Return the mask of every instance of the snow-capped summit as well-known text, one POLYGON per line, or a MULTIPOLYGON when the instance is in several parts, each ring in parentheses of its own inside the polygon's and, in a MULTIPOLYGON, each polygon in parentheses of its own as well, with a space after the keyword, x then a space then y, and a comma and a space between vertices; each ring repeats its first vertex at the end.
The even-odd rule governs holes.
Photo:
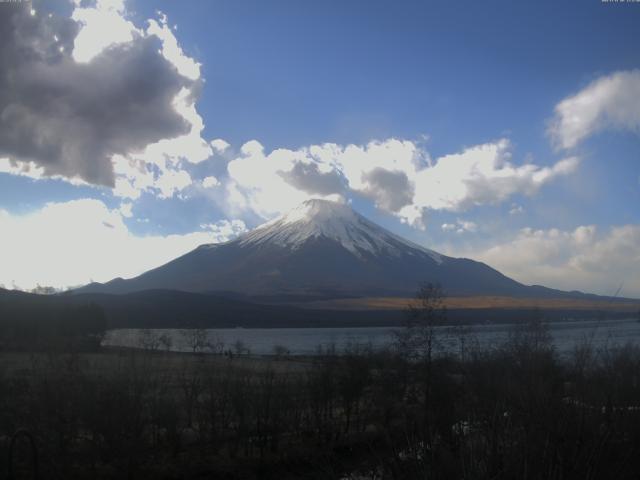
POLYGON ((324 238, 337 242, 356 256, 367 254, 386 254, 394 256, 400 256, 402 251, 408 249, 427 254, 436 262, 442 263, 441 255, 397 236, 363 217, 346 204, 325 200, 314 199, 306 201, 286 214, 248 233, 238 241, 243 246, 271 243, 295 250, 302 247, 309 239, 324 238))
POLYGON ((440 283, 450 295, 526 295, 529 288, 510 279, 484 264, 470 260, 447 257, 403 239, 362 216, 346 204, 320 200, 309 200, 284 215, 226 243, 204 245, 166 264, 132 279, 113 281, 103 285, 93 284, 83 291, 122 293, 153 289, 162 289, 198 292, 230 292, 252 295, 309 297, 413 295, 420 284, 427 281, 440 283))

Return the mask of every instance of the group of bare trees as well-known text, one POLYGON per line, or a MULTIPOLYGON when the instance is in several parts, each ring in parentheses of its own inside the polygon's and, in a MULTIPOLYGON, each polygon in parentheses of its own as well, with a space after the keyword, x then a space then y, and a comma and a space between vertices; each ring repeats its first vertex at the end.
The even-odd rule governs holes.
MULTIPOLYGON (((542 478, 556 479, 609 478, 633 478, 640 467, 640 351, 634 348, 586 353, 582 350, 566 362, 561 362, 534 324, 491 352, 470 352, 465 360, 434 355, 429 364, 393 350, 381 352, 355 343, 342 352, 327 351, 307 363, 291 360, 251 360, 213 356, 134 351, 99 355, 40 354, 32 356, 27 365, 6 369, 0 376, 0 448, 7 449, 10 438, 16 431, 27 431, 36 441, 41 471, 47 471, 47 478, 199 478, 203 475, 237 478, 349 478, 348 473, 369 472, 372 478, 542 478)), ((15 470, 29 472, 30 453, 17 451, 11 462, 15 470)), ((7 455, 0 455, 0 470, 7 471, 7 455)))
MULTIPOLYGON (((180 355, 158 351, 134 351, 97 355, 75 354, 40 354, 31 356, 26 364, 0 375, 2 410, 0 414, 0 433, 7 442, 14 431, 25 430, 36 438, 41 468, 49 471, 47 478, 155 478, 176 470, 195 475, 199 469, 217 475, 247 469, 234 478, 265 478, 257 473, 266 465, 276 466, 272 478, 295 478, 292 472, 324 468, 326 456, 331 456, 335 447, 351 442, 351 436, 363 433, 368 424, 363 418, 375 407, 366 390, 371 384, 369 354, 355 346, 343 356, 326 355, 310 363, 268 360, 247 362, 220 356, 180 355), (288 464, 302 462, 292 470, 288 464)), ((0 471, 4 457, 0 455, 0 471)))

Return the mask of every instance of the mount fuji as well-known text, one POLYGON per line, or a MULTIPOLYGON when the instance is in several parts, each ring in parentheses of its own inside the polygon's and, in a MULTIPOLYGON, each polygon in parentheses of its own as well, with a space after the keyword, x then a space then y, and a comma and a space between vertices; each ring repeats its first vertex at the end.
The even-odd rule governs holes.
POLYGON ((78 292, 119 294, 158 289, 203 293, 223 292, 250 296, 307 298, 331 298, 355 296, 412 296, 422 282, 439 282, 447 294, 460 296, 487 295, 530 297, 562 296, 566 293, 537 286, 529 287, 509 278, 485 264, 468 259, 448 257, 399 237, 357 213, 349 205, 323 200, 309 200, 284 215, 226 243, 202 245, 181 257, 132 279, 116 279, 104 284, 92 283, 78 292))

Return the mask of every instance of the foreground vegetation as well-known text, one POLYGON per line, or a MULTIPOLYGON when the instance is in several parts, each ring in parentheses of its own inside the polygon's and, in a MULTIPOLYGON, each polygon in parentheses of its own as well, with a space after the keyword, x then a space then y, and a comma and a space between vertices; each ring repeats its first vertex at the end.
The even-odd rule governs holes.
MULTIPOLYGON (((131 351, 92 353, 4 353, 0 375, 0 439, 2 471, 13 469, 14 478, 30 478, 36 466, 42 478, 230 478, 319 478, 462 479, 529 478, 533 479, 636 478, 640 464, 640 349, 629 347, 595 352, 587 342, 569 359, 558 360, 543 325, 533 323, 490 352, 475 351, 466 344, 456 358, 442 358, 395 348, 380 353, 354 344, 344 352, 325 351, 310 359, 258 358, 131 351), (7 454, 13 435, 22 431, 14 440, 12 455, 7 454), (38 458, 34 460, 30 437, 38 458)), ((429 339, 428 330, 421 329, 420 339, 429 339)))

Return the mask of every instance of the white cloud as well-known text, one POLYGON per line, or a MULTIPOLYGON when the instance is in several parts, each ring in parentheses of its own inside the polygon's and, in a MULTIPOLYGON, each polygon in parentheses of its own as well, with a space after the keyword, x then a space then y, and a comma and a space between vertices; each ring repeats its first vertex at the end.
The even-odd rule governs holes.
POLYGON ((224 140, 222 139, 215 139, 210 142, 211 147, 218 153, 221 154, 225 152, 230 146, 230 144, 224 140))
POLYGON ((209 231, 212 238, 209 243, 217 243, 224 242, 241 234, 246 232, 247 228, 244 222, 240 220, 228 220, 224 219, 213 224, 204 224, 200 227, 209 231))
MULTIPOLYGON (((551 167, 541 167, 530 163, 518 166, 511 163, 510 143, 504 139, 496 142, 467 148, 460 153, 447 155, 436 160, 431 167, 424 168, 417 171, 414 178, 415 186, 414 205, 418 207, 439 210, 462 211, 475 206, 501 203, 516 193, 528 195, 533 195, 545 184, 557 177, 574 171, 580 161, 575 157, 561 160, 551 167)), ((404 216, 402 210, 399 215, 404 216)), ((407 216, 408 221, 413 220, 407 216)))
POLYGON ((640 70, 618 72, 598 78, 576 94, 561 101, 555 108, 555 115, 549 127, 549 132, 555 142, 560 148, 569 149, 574 147, 591 135, 606 129, 616 129, 640 132, 640 70))
POLYGON ((45 178, 64 181, 73 185, 81 185, 85 186, 90 185, 79 177, 66 178, 60 175, 46 175, 45 168, 34 162, 24 162, 14 161, 9 158, 0 158, 0 173, 4 173, 12 175, 26 177, 35 180, 41 180, 45 178))
POLYGON ((158 11, 160 17, 159 22, 152 19, 148 21, 149 25, 147 29, 147 34, 156 36, 162 41, 162 48, 161 53, 167 60, 173 64, 181 75, 192 80, 196 80, 200 78, 200 64, 185 54, 179 44, 173 32, 167 24, 167 16, 158 11))
POLYGON ((139 198, 142 192, 150 192, 161 198, 169 198, 193 184, 193 180, 182 164, 199 163, 210 157, 212 150, 208 143, 201 138, 201 133, 204 128, 204 122, 196 110, 194 101, 188 89, 183 88, 174 101, 175 110, 191 125, 189 133, 175 138, 165 139, 147 146, 143 152, 126 156, 116 155, 112 158, 115 177, 115 186, 113 190, 113 194, 120 197, 135 199, 139 198))
POLYGON ((94 6, 88 7, 81 7, 81 0, 74 0, 76 6, 72 14, 72 19, 80 23, 81 27, 74 41, 73 57, 76 62, 87 63, 100 53, 111 46, 130 42, 134 40, 134 35, 141 33, 132 23, 124 18, 125 9, 123 0, 98 0, 94 6))
POLYGON ((165 158, 174 163, 183 160, 195 164, 200 163, 211 156, 212 150, 208 143, 201 136, 204 126, 204 121, 197 111, 195 105, 195 99, 188 88, 182 88, 173 101, 173 106, 176 112, 190 125, 189 133, 173 138, 163 139, 153 144, 147 146, 141 154, 131 156, 135 158, 139 158, 151 163, 160 163, 165 158))
POLYGON ((0 229, 3 233, 0 242, 0 283, 7 285, 14 284, 22 288, 33 288, 38 284, 62 288, 86 283, 92 280, 107 281, 118 276, 131 277, 169 261, 187 252, 201 244, 224 241, 245 230, 242 222, 225 220, 209 225, 203 226, 204 230, 186 234, 161 236, 156 235, 140 237, 131 233, 124 222, 127 211, 125 206, 111 211, 100 200, 82 199, 63 203, 51 203, 38 210, 26 215, 14 215, 0 209, 0 229))
POLYGON ((403 207, 412 203, 413 191, 410 181, 414 181, 416 173, 425 165, 429 158, 427 152, 419 148, 415 142, 391 138, 384 141, 373 141, 364 146, 350 145, 343 147, 332 144, 326 144, 320 147, 310 147, 311 153, 328 162, 329 165, 335 164, 345 177, 351 189, 371 197, 378 207, 387 211, 396 212, 403 207), (392 196, 396 201, 389 201, 392 196))
POLYGON ((343 197, 353 192, 370 198, 379 209, 397 215, 402 221, 423 229, 428 210, 464 211, 475 206, 502 203, 515 194, 533 195, 545 184, 560 176, 566 175, 575 170, 579 162, 577 156, 563 159, 551 166, 544 167, 529 163, 517 166, 511 162, 511 146, 508 139, 468 148, 459 153, 444 156, 432 161, 427 151, 414 142, 392 138, 384 141, 374 141, 362 146, 329 144, 314 145, 296 150, 277 149, 266 155, 260 142, 251 141, 241 147, 242 155, 228 163, 228 170, 232 183, 227 186, 229 200, 264 217, 268 217, 288 210, 309 197, 343 197))
POLYGON ((173 138, 161 140, 146 147, 143 152, 126 156, 117 155, 111 159, 114 166, 115 180, 114 195, 134 199, 139 198, 142 192, 150 192, 155 194, 160 198, 168 198, 192 185, 193 181, 189 173, 181 166, 182 162, 197 164, 209 158, 213 152, 211 147, 201 136, 204 126, 204 122, 195 107, 195 101, 189 89, 183 88, 174 100, 174 109, 190 124, 190 129, 187 134, 173 138))
POLYGON ((527 228, 520 230, 513 238, 486 249, 447 252, 459 256, 463 256, 483 261, 507 275, 526 284, 539 284, 566 290, 578 290, 606 295, 613 295, 619 286, 624 285, 620 294, 640 299, 640 225, 627 225, 601 229, 592 225, 578 227, 570 232, 556 229, 538 230, 527 228))
POLYGON ((445 223, 441 225, 441 229, 446 232, 455 232, 459 234, 468 232, 473 233, 477 231, 478 227, 475 222, 459 219, 457 219, 455 223, 445 223))
POLYGON ((136 36, 155 36, 161 41, 161 48, 160 52, 164 58, 174 66, 180 75, 194 81, 200 78, 200 63, 185 54, 180 46, 176 37, 167 24, 167 17, 162 12, 158 12, 158 20, 149 19, 146 31, 138 28, 126 18, 127 13, 124 0, 97 0, 93 6, 83 6, 81 0, 74 0, 75 6, 71 18, 79 23, 81 27, 74 41, 73 57, 76 62, 87 63, 109 47, 128 43, 133 41, 136 36))
POLYGON ((516 215, 520 214, 524 212, 524 208, 522 206, 515 203, 513 203, 510 208, 509 213, 511 215, 516 215))
POLYGON ((202 186, 205 188, 212 188, 216 187, 220 185, 220 181, 214 176, 207 176, 209 177, 205 177, 202 181, 202 186))
POLYGON ((154 189, 156 189, 160 192, 156 195, 160 198, 171 198, 174 194, 183 190, 192 184, 193 180, 187 171, 183 170, 164 169, 154 183, 154 189))
POLYGON ((133 207, 132 203, 128 203, 126 202, 120 205, 120 209, 119 210, 122 217, 127 218, 132 218, 133 214, 132 209, 133 207))
POLYGON ((0 173, 6 173, 17 176, 22 176, 34 179, 40 179, 44 177, 44 168, 33 162, 18 162, 12 161, 8 158, 0 158, 0 173))
POLYGON ((287 211, 305 200, 314 197, 330 198, 332 195, 317 195, 298 189, 285 180, 283 173, 291 172, 297 162, 308 163, 312 161, 305 150, 295 151, 284 149, 277 149, 266 155, 262 145, 254 140, 244 144, 241 148, 241 155, 230 162, 227 167, 229 175, 231 181, 226 186, 231 209, 250 210, 265 219, 287 211))
POLYGON ((471 221, 467 221, 458 219, 457 222, 459 227, 458 231, 459 233, 468 232, 476 232, 478 227, 476 223, 471 221))
POLYGON ((115 186, 112 192, 115 196, 130 199, 135 199, 139 198, 142 192, 152 188, 155 183, 155 176, 151 168, 143 160, 137 160, 119 155, 112 157, 113 168, 115 176, 115 186))

